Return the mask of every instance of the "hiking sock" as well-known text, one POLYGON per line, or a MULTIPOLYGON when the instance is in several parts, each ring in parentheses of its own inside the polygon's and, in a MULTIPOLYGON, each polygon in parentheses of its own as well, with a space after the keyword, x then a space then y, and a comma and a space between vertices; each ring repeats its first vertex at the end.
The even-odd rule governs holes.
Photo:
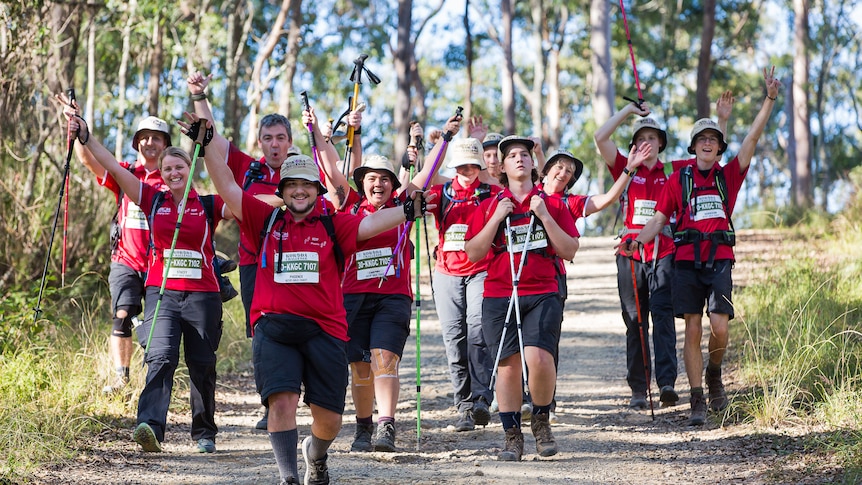
POLYGON ((280 476, 282 480, 286 480, 292 477, 297 479, 299 478, 297 460, 297 453, 298 433, 297 429, 287 430, 288 431, 273 432, 269 433, 270 440, 279 470, 280 476))
POLYGON ((119 366, 115 368, 115 370, 117 375, 125 379, 125 380, 129 380, 130 374, 130 367, 119 366))
POLYGON ((501 422, 503 426, 504 431, 513 428, 521 429, 521 411, 515 412, 500 412, 499 414, 501 422))
POLYGON ((393 417, 388 417, 380 416, 378 420, 378 425, 388 422, 395 424, 395 418, 393 417))
POLYGON ((312 433, 307 457, 310 461, 316 461, 326 456, 328 448, 335 439, 325 440, 319 438, 312 433))
POLYGON ((360 424, 371 425, 373 425, 373 420, 371 414, 370 416, 363 418, 356 417, 356 422, 360 424))
POLYGON ((541 414, 549 414, 550 412, 551 405, 549 404, 544 406, 540 406, 533 404, 532 410, 532 414, 534 415, 541 414))
POLYGON ((691 395, 698 395, 703 396, 704 392, 703 387, 695 387, 690 389, 692 390, 690 391, 691 395))

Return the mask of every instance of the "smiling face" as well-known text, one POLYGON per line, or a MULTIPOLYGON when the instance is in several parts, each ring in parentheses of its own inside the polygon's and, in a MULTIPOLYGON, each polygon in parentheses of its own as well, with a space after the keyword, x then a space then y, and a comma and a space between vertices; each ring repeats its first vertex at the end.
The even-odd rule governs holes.
POLYGON ((575 166, 573 162, 564 159, 556 161, 548 170, 544 180, 544 187, 552 193, 557 193, 564 192, 568 187, 568 185, 574 176, 575 170, 575 166))
POLYGON ((719 153, 721 149, 721 134, 713 130, 705 130, 694 137, 693 144, 698 161, 707 164, 714 163, 720 157, 719 153))
POLYGON ((459 166, 455 169, 459 183, 464 187, 466 187, 473 183, 478 177, 480 173, 481 169, 479 166, 471 164, 467 164, 459 166))
POLYGON ((318 183, 302 179, 282 179, 280 186, 280 190, 287 209, 296 217, 301 218, 308 214, 314 207, 316 203, 318 195, 318 183))
POLYGON ((377 208, 381 207, 391 198, 393 191, 393 183, 392 176, 388 171, 382 170, 369 170, 364 176, 362 181, 364 194, 369 202, 377 208))
POLYGON ((292 140, 286 126, 279 124, 261 127, 258 140, 258 146, 263 154, 267 164, 276 169, 280 168, 285 159, 288 157, 288 150, 292 145, 292 140))
MULTIPOLYGON (((190 172, 190 162, 177 154, 167 153, 162 158, 160 162, 160 173, 164 182, 172 192, 183 192, 185 188, 190 172)), ((141 144, 144 144, 142 139, 141 144)))
POLYGON ((137 134, 138 140, 138 151, 145 161, 152 162, 156 161, 168 145, 167 137, 164 133, 152 130, 142 130, 137 134))

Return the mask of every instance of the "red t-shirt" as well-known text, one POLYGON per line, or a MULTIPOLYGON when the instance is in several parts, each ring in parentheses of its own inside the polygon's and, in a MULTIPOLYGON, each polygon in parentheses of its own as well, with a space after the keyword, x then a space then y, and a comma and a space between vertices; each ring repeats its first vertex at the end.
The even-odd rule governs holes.
MULTIPOLYGON (((519 295, 534 295, 558 292, 555 267, 557 256, 537 217, 530 238, 527 260, 519 281, 519 295)), ((514 204, 514 209, 511 215, 511 226, 515 235, 514 256, 515 272, 519 268, 523 243, 517 243, 526 236, 527 227, 530 221, 530 200, 533 195, 542 195, 535 186, 528 196, 519 203, 508 189, 504 189, 495 197, 483 201, 473 215, 468 226, 465 240, 469 241, 485 226, 501 198, 511 198, 514 204)), ((512 293, 512 274, 505 235, 505 223, 495 237, 489 252, 488 275, 485 281, 484 297, 509 297, 512 293)), ((565 233, 572 237, 576 237, 575 223, 569 212, 560 199, 545 196, 545 203, 551 216, 565 233)))
MULTIPOLYGON (((274 169, 267 164, 263 157, 260 161, 260 167, 261 179, 251 179, 247 177, 248 171, 251 163, 256 161, 253 157, 243 152, 231 142, 227 159, 227 164, 231 171, 237 184, 244 188, 246 192, 252 195, 269 194, 275 194, 280 180, 280 170, 274 169)), ((249 250, 251 243, 246 235, 241 231, 239 245, 239 264, 244 266, 257 263, 257 254, 249 250)))
MULTIPOLYGON (((316 206, 302 221, 296 222, 288 210, 283 218, 275 221, 271 230, 262 243, 258 239, 265 230, 274 208, 244 192, 242 200, 242 220, 240 224, 241 231, 249 236, 255 254, 260 253, 253 300, 251 306, 250 319, 253 325, 264 313, 289 314, 310 319, 318 323, 327 334, 344 341, 348 341, 346 315, 343 303, 341 281, 332 242, 323 224, 318 220, 321 213, 316 206), (274 271, 280 261, 280 272, 274 271)), ((362 218, 353 214, 337 213, 332 218, 339 246, 346 259, 356 253, 358 228, 362 218)))
MULTIPOLYGON (((678 216, 677 221, 677 231, 695 229, 704 233, 730 229, 729 218, 733 212, 737 198, 748 169, 741 170, 738 158, 734 157, 725 167, 721 167, 717 162, 705 177, 696 166, 692 167, 693 187, 689 206, 682 213, 682 197, 681 172, 675 173, 668 181, 655 209, 666 215, 676 212, 678 216), (727 186, 727 214, 715 183, 715 170, 722 170, 727 186)), ((694 261, 694 244, 685 244, 677 248, 675 257, 676 261, 694 261)), ((716 251, 715 260, 734 259, 733 247, 725 245, 719 245, 716 251)), ((711 241, 701 241, 701 261, 708 261, 711 247, 711 241)))
MULTIPOLYGON (((590 196, 567 194, 559 192, 551 195, 549 197, 560 199, 571 214, 574 222, 577 223, 578 219, 586 217, 585 212, 585 207, 590 196)), ((557 267, 560 275, 565 275, 566 273, 565 261, 561 258, 557 258, 557 267)), ((576 225, 575 230, 575 237, 581 237, 576 225)))
MULTIPOLYGON (((196 191, 192 189, 189 194, 181 223, 165 288, 170 290, 206 292, 219 292, 219 286, 213 266, 214 253, 212 239, 215 227, 208 227, 205 211, 196 191)), ((161 286, 165 266, 170 250, 178 219, 177 202, 170 191, 166 191, 162 204, 151 218, 152 224, 153 247, 150 254, 150 269, 147 276, 146 286, 161 286)), ((141 208, 149 219, 152 208, 153 199, 159 191, 150 185, 141 184, 141 208)), ((220 196, 214 195, 214 203, 213 224, 217 226, 222 217, 224 203, 220 196)))
MULTIPOLYGON (((650 169, 643 165, 639 167, 628 187, 627 205, 623 209, 625 217, 624 223, 628 233, 632 233, 632 238, 636 236, 655 212, 655 207, 667 181, 663 162, 659 161, 650 169)), ((660 232, 659 237, 658 259, 673 254, 675 249, 673 239, 666 234, 660 232)), ((622 175, 628 161, 626 156, 618 152, 614 165, 610 171, 615 181, 622 175)), ((646 262, 652 261, 655 253, 655 239, 644 244, 643 256, 646 262)), ((695 159, 671 161, 674 172, 687 165, 694 163, 695 159)), ((633 255, 635 260, 641 261, 641 251, 635 251, 633 255)))
POLYGON ((482 200, 495 197, 500 191, 501 187, 494 185, 488 186, 488 194, 481 193, 481 182, 477 179, 467 187, 463 187, 456 178, 451 181, 451 190, 449 194, 444 193, 444 184, 432 186, 429 190, 429 194, 436 194, 437 209, 433 211, 439 236, 438 245, 436 249, 436 257, 435 270, 443 274, 462 277, 474 275, 487 270, 488 258, 476 263, 470 262, 463 248, 467 227, 471 218, 476 211, 482 200), (449 198, 444 214, 444 198, 449 198))
MULTIPOLYGON (((384 232, 367 240, 357 242, 356 253, 346 259, 345 269, 342 282, 343 293, 347 294, 370 293, 392 295, 405 295, 412 299, 411 274, 411 262, 414 248, 407 234, 396 258, 390 262, 393 251, 405 226, 403 223, 397 227, 384 232), (382 282, 380 277, 389 265, 387 276, 382 282)), ((361 198, 355 190, 351 189, 344 206, 346 212, 364 217, 378 211, 366 198, 361 198)), ((396 207, 396 198, 399 204, 403 203, 406 197, 403 193, 399 198, 395 194, 383 208, 396 207)))
MULTIPOLYGON (((125 265, 139 272, 147 272, 147 258, 149 243, 149 227, 147 219, 141 208, 129 199, 124 193, 121 201, 119 199, 118 222, 121 232, 117 247, 112 253, 111 260, 125 265)), ((166 190, 159 170, 147 171, 143 163, 137 162, 130 172, 138 178, 142 183, 150 185, 160 190, 166 190)), ((112 191, 116 199, 122 191, 114 178, 107 171, 104 178, 97 178, 100 184, 112 191)), ((129 170, 134 164, 126 162, 119 162, 123 168, 129 170)))

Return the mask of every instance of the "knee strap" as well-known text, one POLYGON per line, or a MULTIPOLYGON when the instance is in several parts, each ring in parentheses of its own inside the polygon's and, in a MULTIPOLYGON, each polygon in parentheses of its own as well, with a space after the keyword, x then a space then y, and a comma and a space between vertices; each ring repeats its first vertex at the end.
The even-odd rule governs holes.
POLYGON ((361 387, 369 386, 373 385, 373 375, 370 370, 366 376, 361 376, 357 367, 356 363, 351 363, 350 365, 352 377, 352 381, 354 386, 361 387))
POLYGON ((400 360, 400 356, 388 352, 384 355, 383 349, 372 349, 371 354, 371 368, 375 378, 398 378, 398 369, 400 360))
POLYGON ((112 336, 127 338, 132 337, 133 317, 131 307, 124 306, 122 307, 118 307, 117 310, 125 310, 127 316, 123 317, 119 317, 115 316, 112 320, 112 336))

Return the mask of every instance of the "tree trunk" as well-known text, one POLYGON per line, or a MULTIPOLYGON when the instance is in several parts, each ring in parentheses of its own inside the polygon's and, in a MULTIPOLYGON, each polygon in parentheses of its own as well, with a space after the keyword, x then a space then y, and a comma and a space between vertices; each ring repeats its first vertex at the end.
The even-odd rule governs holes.
POLYGON ((283 115, 289 118, 291 117, 290 113, 291 103, 293 99, 293 81, 297 68, 297 61, 300 49, 299 43, 302 24, 302 14, 301 10, 302 0, 292 0, 289 9, 289 28, 287 36, 287 50, 283 66, 283 71, 281 77, 281 94, 278 105, 278 112, 283 115))
POLYGON ((88 31, 87 46, 87 73, 86 98, 85 107, 83 112, 83 116, 89 126, 92 126, 92 121, 94 117, 95 84, 96 74, 96 70, 95 66, 96 60, 96 32, 95 17, 98 12, 99 5, 91 2, 88 3, 89 19, 87 33, 88 31))
POLYGON ((792 182, 793 203, 799 207, 810 208, 812 204, 811 178, 810 168, 811 164, 811 157, 808 96, 807 89, 809 77, 808 72, 809 61, 808 46, 808 15, 809 7, 808 0, 793 0, 793 6, 795 15, 794 26, 793 88, 793 122, 795 145, 796 178, 792 182))
POLYGON ((603 124, 613 115, 615 92, 612 74, 612 64, 610 44, 611 38, 611 30, 609 4, 606 0, 591 0, 590 13, 590 49, 591 55, 590 59, 592 76, 591 81, 592 105, 593 115, 597 127, 603 124))
POLYGON ((138 0, 130 0, 127 5, 126 12, 126 20, 122 30, 122 48, 119 68, 118 73, 118 98, 117 128, 115 140, 115 150, 114 155, 117 160, 122 160, 124 138, 126 130, 125 119, 126 93, 127 87, 128 67, 131 54, 131 31, 134 24, 137 13, 138 0))
POLYGON ((413 47, 412 38, 412 0, 398 0, 398 22, 395 52, 392 53, 397 82, 397 87, 393 117, 393 123, 395 130, 395 136, 393 142, 394 149, 393 156, 396 160, 406 150, 407 138, 404 134, 408 133, 411 111, 411 87, 413 83, 413 72, 411 65, 413 47))
POLYGON ((703 4, 704 10, 700 52, 697 70, 697 79, 696 98, 697 114, 698 118, 706 118, 710 116, 710 99, 708 90, 712 71, 711 49, 715 31, 715 26, 716 4, 715 0, 704 0, 703 4))
POLYGON ((550 47, 547 60, 547 97, 545 106, 547 125, 546 144, 555 148, 561 148, 561 122, 562 118, 561 97, 561 91, 559 83, 560 67, 560 54, 566 40, 565 29, 569 19, 569 10, 564 5, 556 8, 556 28, 553 32, 554 36, 548 43, 550 47))
POLYGON ((225 92, 223 129, 223 137, 238 143, 236 136, 239 132, 242 118, 240 111, 238 95, 239 85, 239 65, 245 45, 244 41, 251 27, 250 19, 253 15, 253 4, 249 5, 249 9, 243 8, 244 0, 234 0, 227 5, 228 13, 227 23, 228 27, 225 60, 225 92))
POLYGON ((157 15, 153 23, 152 50, 150 60, 149 78, 147 87, 148 99, 148 112, 150 116, 159 116, 159 93, 160 79, 164 63, 163 40, 163 35, 161 23, 161 16, 157 15))
POLYGON ((503 117, 504 117, 502 125, 505 134, 516 134, 516 126, 514 76, 515 69, 514 67, 512 45, 513 15, 514 16, 512 0, 501 0, 500 5, 502 17, 502 21, 503 33, 502 38, 503 56, 505 60, 501 65, 501 98, 503 117))
POLYGON ((463 19, 463 23, 465 31, 465 57, 466 81, 464 102, 465 116, 468 120, 473 115, 472 108, 473 68, 473 59, 474 59, 472 34, 470 25, 469 16, 470 0, 465 0, 465 7, 463 19))

